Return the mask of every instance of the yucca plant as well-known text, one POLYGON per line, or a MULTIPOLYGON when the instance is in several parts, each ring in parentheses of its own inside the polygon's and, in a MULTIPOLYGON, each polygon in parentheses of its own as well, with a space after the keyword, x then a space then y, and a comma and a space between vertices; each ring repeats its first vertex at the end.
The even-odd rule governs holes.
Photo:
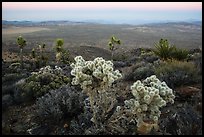
POLYGON ((156 43, 155 45, 155 49, 153 51, 156 55, 165 60, 169 59, 173 56, 172 55, 173 50, 174 52, 175 46, 171 46, 168 41, 167 39, 160 39, 159 43, 156 43))
POLYGON ((26 45, 26 40, 21 36, 20 35, 17 39, 17 43, 20 49, 20 56, 21 68, 23 68, 23 49, 26 45))
POLYGON ((115 45, 118 44, 116 45, 121 45, 121 40, 116 38, 115 36, 112 36, 108 44, 109 48, 111 51, 111 60, 113 60, 113 55, 115 50, 118 49, 115 45))

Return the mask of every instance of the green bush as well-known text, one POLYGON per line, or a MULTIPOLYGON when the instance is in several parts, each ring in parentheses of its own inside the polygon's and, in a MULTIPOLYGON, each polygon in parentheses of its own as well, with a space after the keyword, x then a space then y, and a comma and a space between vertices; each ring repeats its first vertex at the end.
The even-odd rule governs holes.
POLYGON ((22 84, 17 85, 20 90, 21 90, 20 95, 20 97, 28 97, 29 99, 36 98, 42 96, 50 90, 52 89, 56 89, 63 85, 70 83, 70 81, 69 77, 65 76, 63 73, 61 68, 56 66, 55 67, 53 70, 50 66, 45 66, 47 67, 41 68, 39 72, 32 72, 32 75, 26 79, 25 78, 25 82, 21 83, 22 84))
POLYGON ((198 70, 196 68, 195 64, 191 62, 184 61, 171 60, 173 61, 170 61, 164 62, 159 65, 159 67, 155 67, 155 73, 160 80, 164 81, 172 88, 177 87, 183 85, 191 84, 200 82, 201 78, 202 77, 198 74, 198 70))
POLYGON ((173 58, 177 60, 184 60, 188 58, 188 54, 189 54, 188 50, 184 49, 175 48, 172 52, 172 56, 171 54, 172 58, 173 58))
POLYGON ((152 63, 149 63, 142 62, 135 64, 128 72, 124 77, 125 80, 129 81, 133 81, 145 79, 145 78, 150 76, 154 74, 154 67, 152 63))

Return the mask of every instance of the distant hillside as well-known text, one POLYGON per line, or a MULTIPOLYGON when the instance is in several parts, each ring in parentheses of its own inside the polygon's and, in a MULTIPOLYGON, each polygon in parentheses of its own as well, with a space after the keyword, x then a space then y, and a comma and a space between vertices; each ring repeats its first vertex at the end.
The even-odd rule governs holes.
MULTIPOLYGON (((55 21, 41 21, 37 22, 31 21, 12 21, 2 20, 2 25, 7 26, 46 26, 51 25, 55 26, 70 25, 75 25, 79 24, 77 25, 86 24, 117 24, 117 23, 98 20, 99 21, 93 20, 95 21, 90 20, 84 21, 71 21, 67 20, 55 21)), ((149 26, 172 25, 197 25, 201 26, 202 25, 202 21, 189 21, 181 22, 177 22, 165 21, 167 22, 147 23, 141 23, 137 24, 138 25, 140 24, 141 25, 143 24, 149 26)), ((136 24, 132 23, 128 24, 131 25, 136 25, 136 24)))
POLYGON ((74 24, 72 25, 77 24, 86 24, 86 22, 82 22, 66 21, 61 20, 63 21, 43 21, 39 22, 27 21, 12 21, 2 20, 2 25, 6 25, 21 26, 41 26, 54 25, 58 25, 56 26, 63 25, 69 25, 74 24))
POLYGON ((150 26, 156 26, 154 27, 159 26, 170 26, 168 25, 174 26, 181 25, 185 26, 189 26, 193 25, 202 26, 202 21, 193 21, 191 22, 172 22, 158 23, 151 23, 145 24, 143 25, 150 26))

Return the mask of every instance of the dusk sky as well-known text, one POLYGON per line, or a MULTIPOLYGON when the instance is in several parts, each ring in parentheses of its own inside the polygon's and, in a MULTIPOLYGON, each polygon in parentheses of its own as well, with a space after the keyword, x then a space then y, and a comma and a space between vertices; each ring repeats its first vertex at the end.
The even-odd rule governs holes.
POLYGON ((11 21, 16 20, 20 21, 23 20, 35 21, 58 20, 69 20, 78 21, 95 20, 108 21, 118 23, 127 23, 133 21, 139 22, 144 21, 163 21, 170 20, 175 21, 196 20, 202 20, 202 2, 2 2, 2 19, 11 21))

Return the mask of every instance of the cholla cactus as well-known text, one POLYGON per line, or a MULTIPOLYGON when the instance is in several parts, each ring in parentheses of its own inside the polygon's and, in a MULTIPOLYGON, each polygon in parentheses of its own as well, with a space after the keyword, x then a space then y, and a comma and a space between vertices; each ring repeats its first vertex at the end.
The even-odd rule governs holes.
POLYGON ((162 82, 158 79, 157 79, 155 75, 152 75, 141 82, 140 80, 137 80, 131 87, 132 93, 134 97, 134 98, 127 100, 124 101, 124 106, 117 106, 114 113, 108 121, 108 125, 107 126, 110 131, 117 134, 117 133, 124 134, 129 130, 135 131, 135 128, 130 127, 130 125, 137 125, 136 129, 137 133, 142 134, 148 134, 153 128, 157 131, 159 127, 158 122, 161 112, 159 109, 167 105, 167 103, 174 103, 174 99, 175 97, 172 90, 167 86, 165 82, 162 82))
POLYGON ((118 70, 113 71, 113 63, 110 61, 105 61, 102 57, 98 57, 96 58, 92 61, 85 61, 82 56, 78 56, 74 58, 76 62, 71 64, 72 69, 71 74, 71 75, 75 77, 72 79, 72 85, 80 85, 83 90, 89 97, 91 108, 93 112, 93 118, 90 120, 95 123, 96 126, 101 126, 100 123, 102 120, 100 119, 105 119, 105 115, 106 115, 108 111, 110 111, 115 103, 116 100, 114 96, 114 93, 110 93, 109 94, 108 89, 113 83, 115 81, 122 77, 122 76, 118 70))
POLYGON ((82 89, 85 90, 91 88, 96 88, 105 89, 110 86, 111 86, 113 82, 122 77, 122 76, 118 70, 113 71, 113 63, 110 61, 105 61, 102 57, 98 57, 93 60, 95 61, 86 61, 81 57, 83 56, 76 56, 75 59, 76 63, 72 63, 71 66, 74 69, 71 71, 71 75, 75 76, 72 81, 73 86, 74 85, 76 85, 80 84, 82 89))
MULTIPOLYGON (((172 90, 167 86, 165 82, 162 82, 158 79, 157 79, 155 75, 151 75, 153 76, 148 77, 142 82, 139 80, 134 83, 131 87, 132 93, 135 98, 133 99, 127 100, 124 102, 125 104, 126 109, 132 113, 136 116, 135 119, 136 120, 138 129, 139 129, 149 122, 152 122, 152 124, 157 124, 161 113, 162 112, 158 109, 165 106, 166 106, 167 103, 174 103, 174 99, 175 97, 172 90)), ((150 131, 150 129, 147 130, 150 131)))

